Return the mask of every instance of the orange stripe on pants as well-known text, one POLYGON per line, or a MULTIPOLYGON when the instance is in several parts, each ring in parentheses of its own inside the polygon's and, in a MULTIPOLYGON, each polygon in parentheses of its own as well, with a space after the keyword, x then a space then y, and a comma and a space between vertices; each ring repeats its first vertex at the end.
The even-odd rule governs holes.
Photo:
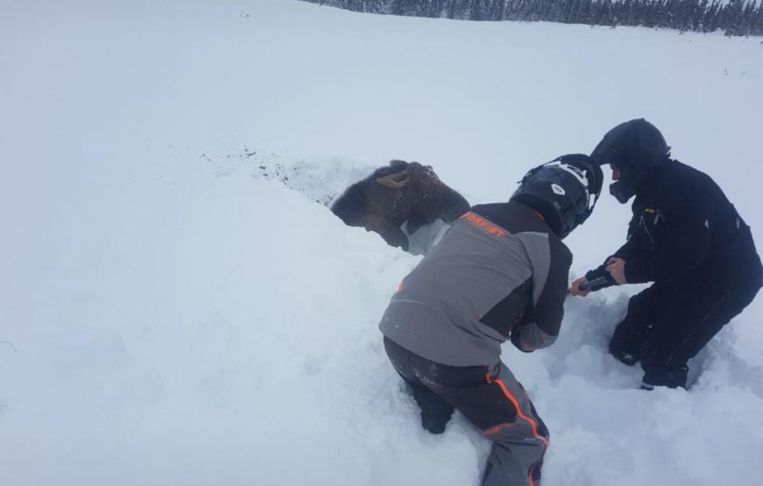
POLYGON ((530 426, 534 437, 543 443, 544 447, 548 448, 548 440, 538 433, 537 422, 523 413, 516 398, 510 392, 503 381, 499 379, 494 380, 499 386, 503 393, 516 409, 519 417, 527 422, 530 426))
MULTIPOLYGON (((549 441, 539 433, 537 423, 534 419, 524 414, 517 399, 510 391, 504 382, 504 381, 498 378, 494 380, 491 377, 489 373, 486 373, 486 381, 489 383, 496 383, 500 388, 503 394, 512 404, 517 412, 517 416, 528 423, 534 437, 543 444, 544 448, 548 448, 549 441)), ((534 471, 534 464, 528 472, 528 481, 530 486, 535 486, 535 482, 532 476, 534 471)), ((500 426, 496 426, 496 428, 505 428, 506 424, 500 424, 500 426)))

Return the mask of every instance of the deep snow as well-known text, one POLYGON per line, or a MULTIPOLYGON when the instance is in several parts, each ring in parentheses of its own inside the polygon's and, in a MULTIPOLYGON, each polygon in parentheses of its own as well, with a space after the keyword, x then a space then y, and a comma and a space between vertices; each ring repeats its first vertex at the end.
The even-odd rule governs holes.
MULTIPOLYGON (((526 168, 567 152, 589 152, 607 128, 627 119, 643 115, 661 127, 678 158, 715 176, 763 243, 759 197, 763 62, 760 40, 637 29, 510 23, 476 23, 363 15, 286 0, 165 2, 20 2, 0 8, 0 223, 0 484, 14 486, 85 485, 475 485, 489 445, 459 416, 441 437, 420 431, 415 407, 385 359, 376 325, 394 287, 419 259, 386 246, 378 236, 344 226, 324 206, 347 185, 393 157, 426 162, 473 203, 505 200, 526 168)), ((634 288, 620 288, 568 302, 563 332, 555 346, 526 356, 506 346, 503 358, 528 390, 553 436, 544 471, 544 485, 758 485, 763 474, 763 343, 761 298, 727 328, 694 362, 692 390, 638 391, 639 371, 618 364, 604 353, 607 339, 634 288)), ((623 241, 629 210, 604 196, 591 219, 568 239, 577 275, 597 263, 623 241)))

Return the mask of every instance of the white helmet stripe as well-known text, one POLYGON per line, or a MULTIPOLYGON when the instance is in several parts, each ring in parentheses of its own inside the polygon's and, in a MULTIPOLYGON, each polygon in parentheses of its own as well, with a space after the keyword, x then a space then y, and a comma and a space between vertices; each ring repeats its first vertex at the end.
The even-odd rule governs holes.
POLYGON ((571 165, 558 160, 555 160, 544 165, 547 166, 554 166, 574 176, 581 184, 583 186, 587 201, 587 206, 590 210, 595 203, 595 197, 592 199, 589 189, 589 182, 587 177, 585 171, 571 165))

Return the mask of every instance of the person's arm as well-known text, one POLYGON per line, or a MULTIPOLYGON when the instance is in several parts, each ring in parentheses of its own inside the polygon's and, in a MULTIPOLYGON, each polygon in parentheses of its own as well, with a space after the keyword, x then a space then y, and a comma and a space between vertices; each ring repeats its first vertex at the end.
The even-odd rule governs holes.
POLYGON ((633 218, 629 224, 627 240, 615 253, 607 257, 602 265, 585 273, 585 279, 577 279, 570 291, 575 295, 587 295, 588 292, 595 291, 610 287, 618 284, 607 270, 607 266, 612 258, 619 258, 627 261, 636 257, 640 252, 642 246, 637 232, 638 224, 638 219, 633 218), (591 282, 595 281, 599 283, 590 287, 581 293, 579 286, 584 281, 591 282))
POLYGON ((638 237, 638 233, 633 229, 637 226, 638 220, 633 218, 629 224, 626 242, 614 253, 608 256, 600 266, 585 273, 585 275, 575 280, 570 286, 568 290, 571 295, 586 297, 591 291, 597 291, 618 284, 607 270, 607 266, 613 258, 630 259, 640 251, 640 243, 638 237), (586 285, 585 289, 580 287, 586 285))
MULTIPOLYGON (((658 243, 649 251, 644 251, 630 258, 625 258, 625 280, 629 283, 639 283, 662 280, 672 281, 680 278, 703 262, 709 253, 711 245, 711 221, 707 210, 702 205, 701 194, 678 194, 677 190, 664 206, 664 220, 659 223, 663 225, 658 243)), ((656 225, 644 220, 643 232, 656 231, 656 225)))
POLYGON ((512 328, 511 341, 520 351, 529 352, 552 345, 558 336, 564 312, 563 306, 566 298, 572 256, 569 250, 558 239, 536 235, 532 240, 528 239, 525 243, 533 270, 533 305, 528 309, 520 322, 512 328))

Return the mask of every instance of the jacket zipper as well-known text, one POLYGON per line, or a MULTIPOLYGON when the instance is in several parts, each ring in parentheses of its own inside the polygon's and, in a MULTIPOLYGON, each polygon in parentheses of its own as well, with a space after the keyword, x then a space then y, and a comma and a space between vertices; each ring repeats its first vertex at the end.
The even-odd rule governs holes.
POLYGON ((642 227, 643 227, 653 246, 655 245, 655 242, 646 224, 643 213, 642 212, 640 219, 640 223, 642 227))

